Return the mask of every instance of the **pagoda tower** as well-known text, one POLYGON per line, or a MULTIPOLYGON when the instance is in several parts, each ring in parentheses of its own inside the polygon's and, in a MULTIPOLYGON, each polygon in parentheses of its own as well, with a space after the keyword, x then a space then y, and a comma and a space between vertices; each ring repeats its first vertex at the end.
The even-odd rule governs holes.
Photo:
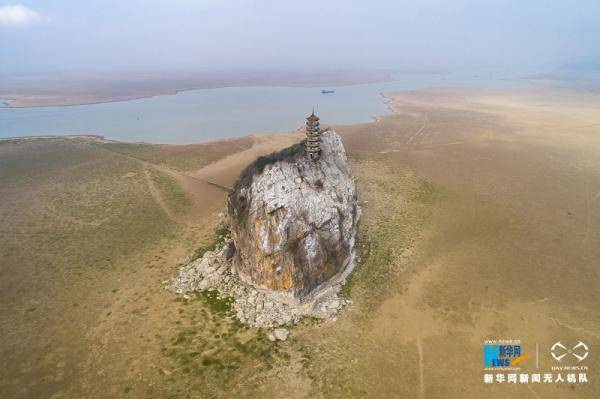
POLYGON ((314 113, 314 108, 311 115, 307 117, 306 128, 306 135, 307 137, 305 143, 306 157, 310 160, 317 161, 320 157, 320 147, 319 149, 320 137, 321 131, 319 125, 319 119, 314 113))

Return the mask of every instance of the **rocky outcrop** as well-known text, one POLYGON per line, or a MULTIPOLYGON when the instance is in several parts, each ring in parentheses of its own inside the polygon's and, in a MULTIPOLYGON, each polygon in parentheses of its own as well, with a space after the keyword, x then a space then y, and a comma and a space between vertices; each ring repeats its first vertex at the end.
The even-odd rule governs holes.
MULTIPOLYGON (((233 308, 239 320, 252 326, 273 327, 295 323, 304 315, 326 320, 335 320, 339 311, 350 302, 338 295, 347 275, 354 268, 354 246, 358 219, 360 214, 354 182, 349 170, 345 153, 340 137, 333 131, 323 131, 321 136, 319 161, 305 159, 303 143, 259 159, 240 175, 228 202, 228 223, 231 233, 222 246, 181 267, 178 276, 168 283, 167 287, 189 299, 188 291, 218 290, 220 296, 234 298, 233 308)), ((288 331, 280 328, 267 337, 272 340, 286 340, 288 331)))
POLYGON ((356 231, 359 214, 355 185, 349 169, 345 152, 341 139, 334 131, 328 130, 321 133, 321 157, 317 162, 304 158, 304 147, 301 143, 265 158, 260 158, 242 173, 235 186, 228 203, 229 224, 235 247, 233 268, 241 280, 258 289, 270 291, 284 301, 303 302, 334 284, 338 283, 352 270, 356 231))

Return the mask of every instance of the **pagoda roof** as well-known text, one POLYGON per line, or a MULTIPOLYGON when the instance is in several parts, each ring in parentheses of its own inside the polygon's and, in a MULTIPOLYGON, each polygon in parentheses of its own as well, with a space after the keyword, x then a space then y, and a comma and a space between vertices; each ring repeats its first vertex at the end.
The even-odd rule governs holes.
POLYGON ((306 118, 309 121, 314 122, 319 120, 319 119, 314 113, 314 111, 311 115, 306 118))

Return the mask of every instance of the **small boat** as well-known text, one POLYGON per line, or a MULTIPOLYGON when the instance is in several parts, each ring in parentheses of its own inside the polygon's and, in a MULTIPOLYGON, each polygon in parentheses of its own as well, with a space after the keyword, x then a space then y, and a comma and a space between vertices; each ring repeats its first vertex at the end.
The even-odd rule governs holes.
POLYGON ((322 89, 321 92, 323 94, 330 94, 335 93, 335 90, 330 90, 322 89))

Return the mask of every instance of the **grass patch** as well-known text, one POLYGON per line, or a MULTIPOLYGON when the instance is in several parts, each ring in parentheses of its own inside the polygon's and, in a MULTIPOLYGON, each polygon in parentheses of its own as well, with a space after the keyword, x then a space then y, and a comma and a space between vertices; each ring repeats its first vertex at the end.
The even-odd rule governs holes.
POLYGON ((221 298, 217 290, 207 290, 197 294, 203 301, 207 306, 212 313, 221 316, 233 316, 232 307, 234 299, 230 297, 221 298))
MULTIPOLYGON (((77 363, 89 353, 88 343, 70 333, 94 322, 100 313, 114 316, 102 322, 112 323, 115 315, 120 318, 124 313, 112 313, 106 307, 129 293, 119 291, 120 286, 153 259, 151 254, 175 237, 178 226, 169 220, 150 194, 142 163, 101 150, 86 143, 64 138, 30 140, 4 145, 0 149, 0 219, 0 267, 5 273, 0 285, 4 307, 0 314, 5 325, 11 327, 3 340, 7 348, 23 348, 6 352, 16 366, 4 375, 3 397, 57 395, 62 387, 55 383, 56 361, 40 360, 40 352, 48 359, 62 359, 67 356, 77 363), (34 390, 23 393, 23 388, 35 380, 39 382, 34 390), (37 364, 25 372, 18 365, 37 364), (33 305, 38 306, 39 310, 25 313, 33 305), (43 305, 38 304, 40 296, 44 298, 43 305), (128 172, 132 176, 127 178, 121 177, 128 172)), ((80 377, 91 383, 97 377, 82 373, 80 377)), ((143 319, 128 312, 126 318, 133 320, 143 319)), ((111 363, 110 368, 123 367, 111 363)), ((120 319, 115 328, 122 326, 120 319)))
POLYGON ((207 291, 195 295, 192 300, 182 303, 181 323, 177 325, 177 331, 169 338, 162 339, 161 353, 173 363, 172 368, 181 371, 170 376, 177 384, 182 386, 194 396, 200 394, 204 397, 232 397, 242 383, 246 393, 258 392, 262 382, 261 375, 279 364, 289 361, 289 355, 278 345, 267 340, 263 329, 251 328, 239 322, 233 315, 232 306, 233 298, 220 298, 216 291, 207 291))
POLYGON ((105 142, 85 140, 89 143, 107 150, 140 160, 162 165, 181 172, 189 171, 198 169, 231 154, 235 153, 251 146, 254 139, 247 137, 220 142, 216 142, 186 145, 170 145, 141 143, 105 142))
POLYGON ((202 246, 195 250, 191 258, 192 262, 193 261, 200 258, 208 251, 213 251, 223 244, 230 235, 230 231, 228 227, 224 225, 221 225, 215 229, 214 235, 212 239, 209 243, 202 246))

